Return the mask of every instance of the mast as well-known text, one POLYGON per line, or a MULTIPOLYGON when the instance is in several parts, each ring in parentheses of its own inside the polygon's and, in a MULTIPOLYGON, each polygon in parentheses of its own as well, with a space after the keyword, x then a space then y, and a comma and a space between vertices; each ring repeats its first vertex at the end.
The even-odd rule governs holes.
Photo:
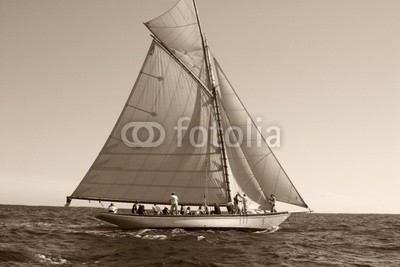
POLYGON ((213 96, 214 102, 214 107, 217 124, 217 133, 221 151, 221 156, 223 167, 223 174, 225 178, 225 182, 226 184, 228 197, 229 201, 233 201, 232 200, 230 185, 228 171, 227 156, 223 134, 221 118, 219 107, 218 94, 217 95, 216 85, 210 61, 210 55, 207 43, 203 35, 200 21, 196 4, 195 0, 193 0, 193 3, 197 20, 199 27, 200 35, 202 43, 205 62, 206 68, 208 75, 209 84, 211 85, 211 91, 213 96))

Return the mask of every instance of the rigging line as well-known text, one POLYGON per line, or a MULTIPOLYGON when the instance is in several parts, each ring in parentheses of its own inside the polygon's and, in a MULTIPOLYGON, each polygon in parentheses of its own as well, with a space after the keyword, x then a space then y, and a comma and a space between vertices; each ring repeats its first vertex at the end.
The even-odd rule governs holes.
POLYGON ((126 104, 127 106, 133 108, 144 112, 149 114, 153 117, 158 116, 158 114, 154 111, 148 111, 144 109, 137 107, 134 106, 129 104, 126 104))
POLYGON ((205 166, 206 172, 205 179, 204 194, 204 199, 205 205, 207 205, 208 193, 208 171, 207 160, 206 158, 205 166))
POLYGON ((292 186, 289 191, 289 195, 288 199, 290 202, 292 190, 292 186))
MULTIPOLYGON (((256 162, 253 166, 249 166, 251 167, 255 167, 256 166, 265 158, 270 154, 272 153, 267 153, 269 154, 263 155, 263 157, 256 162)), ((260 155, 255 155, 258 156, 260 155)))
MULTIPOLYGON (((267 163, 267 160, 264 161, 263 172, 262 172, 263 174, 263 178, 264 176, 264 175, 267 163)), ((262 188, 264 187, 265 179, 263 179, 261 184, 260 185, 261 189, 262 188)), ((267 198, 267 197, 263 189, 261 191, 265 198, 267 198)), ((269 154, 268 154, 264 157, 266 158, 269 154)), ((260 196, 261 198, 261 195, 260 196)))
POLYGON ((279 180, 280 176, 279 178, 281 170, 282 169, 278 169, 278 173, 276 181, 274 190, 274 194, 276 194, 276 191, 279 180))

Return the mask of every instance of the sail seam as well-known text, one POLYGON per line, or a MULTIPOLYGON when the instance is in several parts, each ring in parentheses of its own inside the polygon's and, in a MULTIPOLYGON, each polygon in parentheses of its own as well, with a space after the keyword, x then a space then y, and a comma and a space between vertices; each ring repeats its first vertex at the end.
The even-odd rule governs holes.
MULTIPOLYGON (((171 187, 171 184, 161 185, 156 185, 149 183, 151 184, 144 184, 134 185, 137 187, 154 187, 163 188, 167 188, 171 187)), ((124 186, 131 185, 128 183, 98 183, 86 182, 86 184, 98 184, 105 185, 120 186, 124 186)), ((198 189, 204 189, 204 185, 200 185, 202 186, 191 186, 191 188, 198 189)), ((186 185, 173 185, 174 188, 186 188, 186 185)), ((209 185, 209 189, 220 189, 220 187, 210 186, 209 185)), ((144 195, 146 195, 145 193, 144 195)))
MULTIPOLYGON (((210 152, 208 153, 189 153, 191 154, 183 153, 152 153, 148 154, 142 153, 135 153, 134 155, 140 156, 144 155, 159 156, 193 156, 213 155, 219 155, 219 153, 215 152, 210 152)), ((102 151, 102 154, 117 155, 130 155, 133 153, 125 152, 108 152, 102 151)))
MULTIPOLYGON (((207 171, 203 170, 167 170, 161 169, 157 170, 145 169, 125 169, 114 167, 102 167, 92 166, 92 168, 90 169, 101 171, 111 171, 134 172, 152 172, 157 173, 161 172, 176 173, 203 173, 207 171)), ((209 172, 220 172, 220 170, 209 170, 209 172)))
POLYGON ((150 26, 153 28, 160 28, 158 29, 169 28, 173 29, 176 28, 180 28, 184 27, 189 26, 197 25, 196 21, 195 23, 190 23, 182 25, 170 26, 150 26))

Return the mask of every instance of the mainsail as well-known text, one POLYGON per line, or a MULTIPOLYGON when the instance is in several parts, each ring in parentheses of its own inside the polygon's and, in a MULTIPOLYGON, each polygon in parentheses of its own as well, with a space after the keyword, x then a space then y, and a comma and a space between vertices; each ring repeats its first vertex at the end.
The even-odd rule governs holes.
POLYGON ((89 171, 69 198, 149 203, 169 203, 169 194, 174 191, 179 197, 180 203, 186 205, 197 205, 205 202, 225 204, 232 200, 230 192, 242 191, 252 200, 253 207, 268 207, 268 196, 273 193, 279 201, 304 207, 307 206, 264 140, 260 147, 258 129, 251 120, 248 113, 217 62, 213 57, 203 38, 195 4, 193 0, 181 0, 167 12, 145 24, 152 33, 154 38, 136 82, 121 114, 109 137, 89 171), (231 133, 228 146, 220 133, 234 128, 243 132, 243 140, 231 133), (216 124, 221 132, 211 130, 216 124))
POLYGON ((71 197, 77 198, 150 203, 168 203, 170 194, 173 190, 179 197, 181 203, 190 204, 197 204, 203 202, 206 186, 209 201, 215 203, 227 203, 227 198, 218 149, 213 146, 211 141, 212 135, 208 135, 206 145, 197 147, 191 144, 202 144, 204 136, 200 134, 196 136, 190 136, 190 131, 195 127, 202 127, 208 130, 212 125, 212 107, 209 103, 213 101, 209 96, 166 51, 155 42, 153 42, 145 60, 144 64, 129 98, 120 117, 107 141, 93 165, 71 197), (149 132, 154 132, 154 137, 149 141, 163 139, 159 145, 154 147, 145 147, 149 144, 137 145, 132 138, 143 141, 149 139, 149 132), (188 129, 183 132, 180 141, 175 127, 180 118, 185 118, 183 126, 188 129), (165 136, 156 128, 159 124, 165 132, 165 136), (143 128, 135 133, 135 127, 143 128))

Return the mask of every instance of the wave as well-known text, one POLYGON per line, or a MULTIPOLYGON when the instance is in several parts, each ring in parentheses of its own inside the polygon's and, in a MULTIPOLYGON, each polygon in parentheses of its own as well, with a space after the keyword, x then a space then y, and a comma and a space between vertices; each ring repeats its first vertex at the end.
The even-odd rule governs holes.
POLYGON ((67 260, 60 257, 55 257, 47 256, 43 254, 37 254, 35 255, 41 263, 44 263, 56 265, 61 265, 70 264, 67 260))

